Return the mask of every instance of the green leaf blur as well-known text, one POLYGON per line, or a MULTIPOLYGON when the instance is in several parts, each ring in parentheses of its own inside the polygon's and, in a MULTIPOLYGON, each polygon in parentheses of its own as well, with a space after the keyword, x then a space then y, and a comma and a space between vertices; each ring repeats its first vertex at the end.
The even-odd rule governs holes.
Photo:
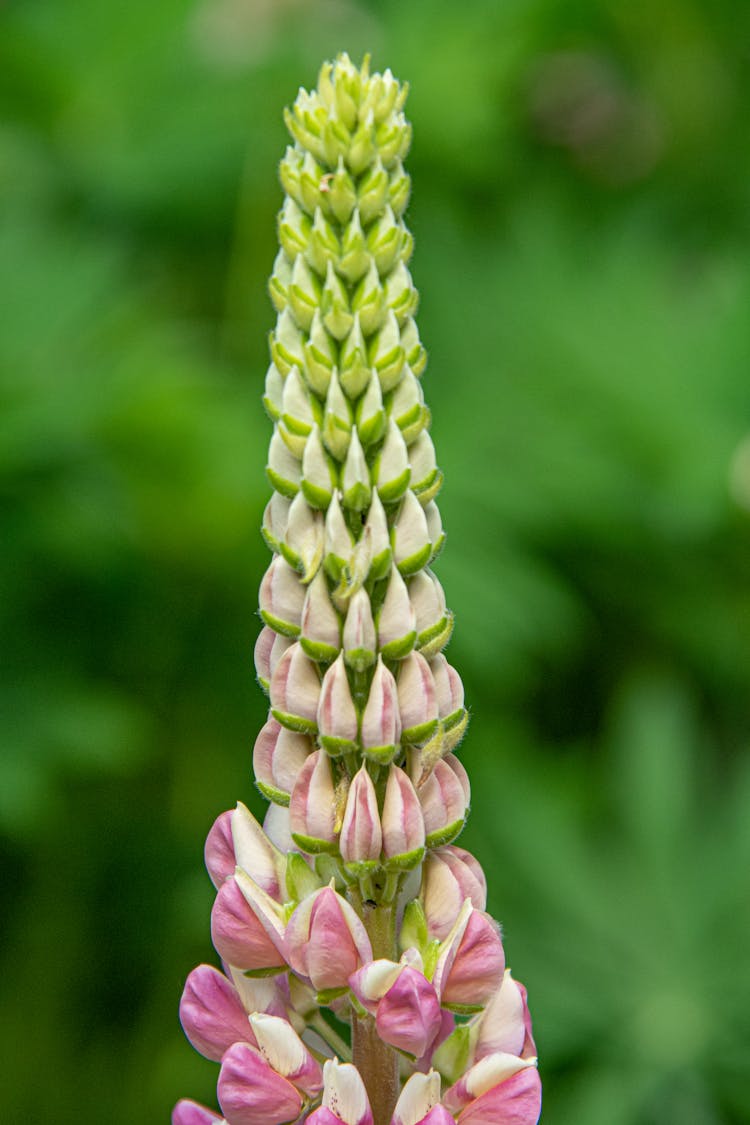
POLYGON ((0 9, 0 494, 2 498, 0 752, 0 1041, 2 1121, 158 1125, 185 1090, 212 1104, 215 1069, 190 1049, 177 1023, 177 1003, 188 969, 209 957, 210 884, 202 868, 202 841, 215 816, 240 798, 252 802, 250 752, 265 709, 252 672, 258 585, 268 556, 257 529, 269 491, 263 472, 270 429, 260 404, 273 313, 264 289, 274 255, 283 105, 341 48, 411 82, 414 274, 422 296, 419 331, 430 352, 425 388, 445 484, 440 501, 449 541, 437 569, 458 622, 449 655, 465 681, 473 722, 461 752, 474 784, 473 816, 461 841, 484 862, 513 973, 529 987, 545 1092, 544 1125, 739 1125, 750 1118, 750 757, 750 380, 750 149, 750 7, 741 0, 576 0, 408 0, 158 0, 24 0, 0 9))

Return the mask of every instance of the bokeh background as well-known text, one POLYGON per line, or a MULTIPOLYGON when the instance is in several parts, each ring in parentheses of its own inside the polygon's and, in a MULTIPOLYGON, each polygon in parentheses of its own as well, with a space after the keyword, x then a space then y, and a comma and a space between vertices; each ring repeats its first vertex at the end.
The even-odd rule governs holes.
POLYGON ((421 290, 420 329, 432 358, 424 381, 445 485, 440 502, 449 542, 437 568, 458 621, 449 656, 462 672, 474 718, 462 754, 474 782, 473 817, 462 839, 484 862, 514 973, 529 986, 545 1085, 545 1125, 737 1125, 750 1119, 750 439, 750 6, 743 0, 320 0, 7 0, 0 11, 0 469, 3 506, 0 734, 0 1116, 6 1125, 161 1124, 182 1094, 213 1102, 214 1069, 187 1046, 177 1022, 177 1003, 188 969, 209 956, 210 886, 202 868, 202 841, 215 816, 240 798, 253 802, 249 755, 265 709, 252 672, 257 587, 268 556, 257 529, 269 491, 263 473, 270 426, 259 405, 273 315, 264 289, 275 251, 276 165, 286 142, 280 111, 339 48, 411 81, 413 274, 421 290))

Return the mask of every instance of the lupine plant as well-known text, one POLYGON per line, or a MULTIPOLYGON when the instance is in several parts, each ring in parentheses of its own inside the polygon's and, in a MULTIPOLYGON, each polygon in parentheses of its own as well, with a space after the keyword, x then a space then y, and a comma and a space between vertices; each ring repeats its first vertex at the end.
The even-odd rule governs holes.
POLYGON ((263 404, 274 424, 266 470, 273 492, 264 515, 263 534, 273 556, 260 588, 261 631, 254 651, 258 680, 270 699, 269 718, 255 741, 253 763, 257 787, 270 803, 262 828, 243 804, 219 816, 206 839, 205 862, 217 892, 211 916, 211 936, 224 971, 203 964, 189 974, 179 1011, 192 1046, 219 1064, 219 1114, 187 1099, 175 1106, 172 1125, 420 1125, 535 1125, 542 1098, 525 991, 506 968, 499 926, 486 912, 486 879, 477 859, 453 842, 465 823, 471 794, 466 771, 455 754, 468 722, 461 679, 443 654, 454 623, 432 565, 445 541, 436 497, 441 485, 421 383, 427 359, 414 318, 418 299, 408 267, 413 242, 403 220, 411 185, 402 163, 412 136, 402 111, 407 91, 389 72, 373 74, 342 56, 322 67, 316 92, 301 91, 285 119, 293 141, 279 167, 286 198, 278 222, 280 247, 269 285, 277 314, 263 404))

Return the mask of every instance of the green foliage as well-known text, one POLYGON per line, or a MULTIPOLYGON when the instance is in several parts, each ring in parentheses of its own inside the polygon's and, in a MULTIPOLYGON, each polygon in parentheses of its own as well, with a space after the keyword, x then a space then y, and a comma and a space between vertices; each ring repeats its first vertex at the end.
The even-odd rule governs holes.
POLYGON ((748 458, 737 455, 749 424, 748 88, 744 54, 750 11, 740 0, 656 4, 409 1, 210 0, 116 5, 28 0, 0 13, 0 490, 3 502, 0 847, 3 857, 0 1022, 3 1120, 161 1122, 185 1087, 210 1100, 213 1070, 187 1051, 174 1015, 185 974, 206 953, 210 887, 200 868, 201 841, 215 815, 250 790, 249 747, 262 722, 262 695, 251 683, 258 583, 268 555, 259 535, 268 429, 260 404, 273 311, 263 289, 274 255, 282 108, 337 50, 365 51, 411 84, 414 274, 422 295, 420 331, 430 353, 427 390, 445 482, 440 509, 452 544, 436 567, 460 625, 449 657, 462 673, 474 719, 462 753, 474 783, 473 815, 463 841, 491 868, 492 910, 504 920, 511 964, 532 993, 549 1125, 738 1125, 750 1115, 744 1068, 750 1043, 748 766, 748 458))

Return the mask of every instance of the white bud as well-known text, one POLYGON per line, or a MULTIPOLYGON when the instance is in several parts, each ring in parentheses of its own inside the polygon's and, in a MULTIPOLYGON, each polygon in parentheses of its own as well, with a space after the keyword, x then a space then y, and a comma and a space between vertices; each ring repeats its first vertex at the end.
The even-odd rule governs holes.
POLYGON ((289 499, 278 492, 274 491, 264 511, 262 526, 262 532, 265 542, 273 552, 280 553, 282 543, 286 534, 291 503, 289 499))
POLYGON ((302 366, 304 358, 304 336, 295 321, 289 308, 285 308, 279 316, 275 330, 271 333, 270 340, 271 358, 284 378, 294 365, 302 366))
POLYGON ((265 382, 265 393, 263 397, 263 405, 272 421, 277 421, 281 416, 284 382, 282 377, 275 365, 271 363, 267 371, 265 382))
POLYGON ((353 318, 349 305, 347 291, 343 281, 337 275, 330 260, 327 265, 326 278, 321 297, 321 313, 324 326, 336 340, 342 341, 351 329, 353 318))
POLYGON ((361 588, 352 596, 349 604, 343 632, 343 647, 345 660, 348 666, 361 671, 373 664, 375 660, 377 644, 370 600, 366 591, 361 588))
POLYGON ((268 463, 266 470, 267 476, 273 488, 287 497, 293 498, 299 490, 301 477, 300 464, 287 447, 277 427, 274 430, 269 447, 268 463))
POLYGON ((339 380, 344 391, 352 400, 358 397, 371 380, 371 371, 368 363, 366 346, 358 313, 355 312, 352 327, 341 347, 339 370, 339 380))
POLYGON ((398 383, 401 377, 405 360, 405 352, 401 340, 398 323, 394 314, 389 311, 382 326, 375 334, 370 344, 369 351, 369 362, 375 369, 381 384, 381 388, 385 394, 394 388, 398 383))
POLYGON ((385 510, 376 490, 372 495, 372 499, 363 531, 363 537, 368 536, 371 555, 369 577, 374 580, 384 577, 388 572, 391 563, 392 553, 390 541, 390 535, 385 510))
POLYGON ((354 541, 348 528, 341 509, 338 493, 334 492, 333 497, 326 513, 325 530, 325 554, 324 561, 326 570, 334 580, 339 580, 350 562, 354 545, 354 541))
POLYGON ((327 392, 336 359, 336 348, 323 324, 320 309, 316 310, 311 323, 309 340, 303 343, 305 377, 313 392, 322 398, 327 392))
POLYGON ((385 597, 378 614, 378 644, 383 657, 388 660, 403 659, 413 648, 416 637, 416 631, 414 614, 405 581, 394 565, 391 570, 385 597))
POLYGON ((361 511, 369 506, 372 493, 370 474, 356 428, 353 428, 342 475, 342 497, 344 505, 349 509, 356 511, 361 511))
POLYGON ((379 495, 383 503, 393 503, 403 496, 408 488, 411 472, 407 447, 400 430, 393 419, 389 420, 384 442, 374 464, 373 475, 379 495))
POLYGON ((324 520, 321 512, 310 508, 303 494, 300 491, 292 502, 289 510, 288 523, 282 548, 282 552, 289 563, 302 572, 302 583, 307 584, 317 572, 322 560, 324 545, 324 520))
POLYGON ((319 569, 307 591, 301 614, 300 642, 305 653, 316 662, 329 662, 335 659, 340 649, 340 623, 338 615, 330 599, 326 578, 323 570, 319 569))
POLYGON ((426 565, 430 557, 432 548, 425 511, 412 491, 408 490, 403 500, 391 534, 394 560, 402 575, 411 575, 426 565))
POLYGON ((351 435, 352 419, 352 413, 350 405, 340 386, 336 369, 333 370, 327 394, 323 421, 322 436, 324 444, 335 458, 339 461, 343 461, 347 451, 351 435))
POLYGON ((382 438, 386 428, 386 417, 379 380, 375 378, 369 378, 369 368, 368 375, 369 380, 365 392, 356 406, 355 417, 360 439, 364 447, 372 445, 382 438))

